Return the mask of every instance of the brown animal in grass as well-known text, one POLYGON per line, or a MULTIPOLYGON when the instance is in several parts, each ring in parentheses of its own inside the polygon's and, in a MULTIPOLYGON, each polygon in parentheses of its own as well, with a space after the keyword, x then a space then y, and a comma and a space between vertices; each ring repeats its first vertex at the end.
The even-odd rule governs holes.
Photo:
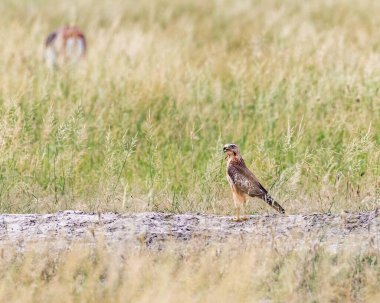
POLYGON ((47 37, 45 41, 45 61, 48 67, 53 68, 69 63, 76 63, 85 56, 87 45, 85 36, 79 28, 75 26, 64 26, 50 33, 47 37))

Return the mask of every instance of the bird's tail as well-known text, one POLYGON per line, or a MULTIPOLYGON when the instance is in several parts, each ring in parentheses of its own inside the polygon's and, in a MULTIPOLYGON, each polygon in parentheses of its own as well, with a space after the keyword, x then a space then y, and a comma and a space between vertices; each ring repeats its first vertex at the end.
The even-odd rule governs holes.
POLYGON ((264 201, 280 213, 284 214, 285 213, 285 209, 277 202, 268 194, 266 194, 263 198, 264 201))

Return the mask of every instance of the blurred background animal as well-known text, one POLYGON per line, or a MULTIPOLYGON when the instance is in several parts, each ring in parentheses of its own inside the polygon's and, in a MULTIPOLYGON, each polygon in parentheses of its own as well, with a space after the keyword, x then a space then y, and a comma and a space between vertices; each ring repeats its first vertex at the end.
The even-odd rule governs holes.
POLYGON ((46 64, 50 68, 56 68, 59 66, 69 63, 76 63, 82 58, 83 58, 86 52, 87 45, 85 36, 79 28, 75 26, 64 26, 50 33, 47 37, 45 41, 45 49, 44 56, 46 64))

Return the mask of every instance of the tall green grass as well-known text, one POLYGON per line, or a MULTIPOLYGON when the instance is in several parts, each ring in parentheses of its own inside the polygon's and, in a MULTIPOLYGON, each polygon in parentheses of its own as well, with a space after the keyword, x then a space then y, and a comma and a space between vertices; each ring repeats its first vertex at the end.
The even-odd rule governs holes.
MULTIPOLYGON (((47 212, 71 208, 100 211, 108 210, 127 211, 153 210, 183 212, 198 211, 222 214, 232 212, 230 193, 225 178, 222 145, 230 141, 238 144, 248 165, 289 212, 360 210, 372 209, 379 204, 380 132, 380 39, 378 32, 380 20, 373 15, 380 7, 376 1, 236 1, 168 1, 94 1, 84 0, 59 2, 43 0, 25 1, 5 0, 0 3, 0 89, 0 212, 47 212), (49 72, 41 61, 44 37, 57 26, 73 22, 83 29, 88 39, 88 56, 79 66, 62 68, 56 72, 49 72)), ((269 212, 262 202, 250 203, 249 212, 269 212)))

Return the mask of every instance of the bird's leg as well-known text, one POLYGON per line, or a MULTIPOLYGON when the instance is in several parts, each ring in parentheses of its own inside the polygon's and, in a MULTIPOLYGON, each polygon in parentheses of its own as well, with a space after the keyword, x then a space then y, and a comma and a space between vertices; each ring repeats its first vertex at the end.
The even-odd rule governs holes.
POLYGON ((230 221, 235 222, 241 222, 240 213, 240 208, 237 206, 235 206, 236 214, 235 218, 230 219, 230 221))
POLYGON ((242 205, 243 213, 243 215, 240 219, 240 221, 245 221, 250 219, 246 216, 245 215, 245 201, 242 205))
POLYGON ((244 206, 245 201, 246 199, 243 193, 233 191, 233 198, 236 211, 236 216, 232 221, 236 222, 240 222, 246 220, 245 218, 241 218, 240 215, 240 207, 244 206))
POLYGON ((240 206, 236 207, 236 216, 235 220, 236 222, 240 222, 240 207, 238 207, 240 206))

